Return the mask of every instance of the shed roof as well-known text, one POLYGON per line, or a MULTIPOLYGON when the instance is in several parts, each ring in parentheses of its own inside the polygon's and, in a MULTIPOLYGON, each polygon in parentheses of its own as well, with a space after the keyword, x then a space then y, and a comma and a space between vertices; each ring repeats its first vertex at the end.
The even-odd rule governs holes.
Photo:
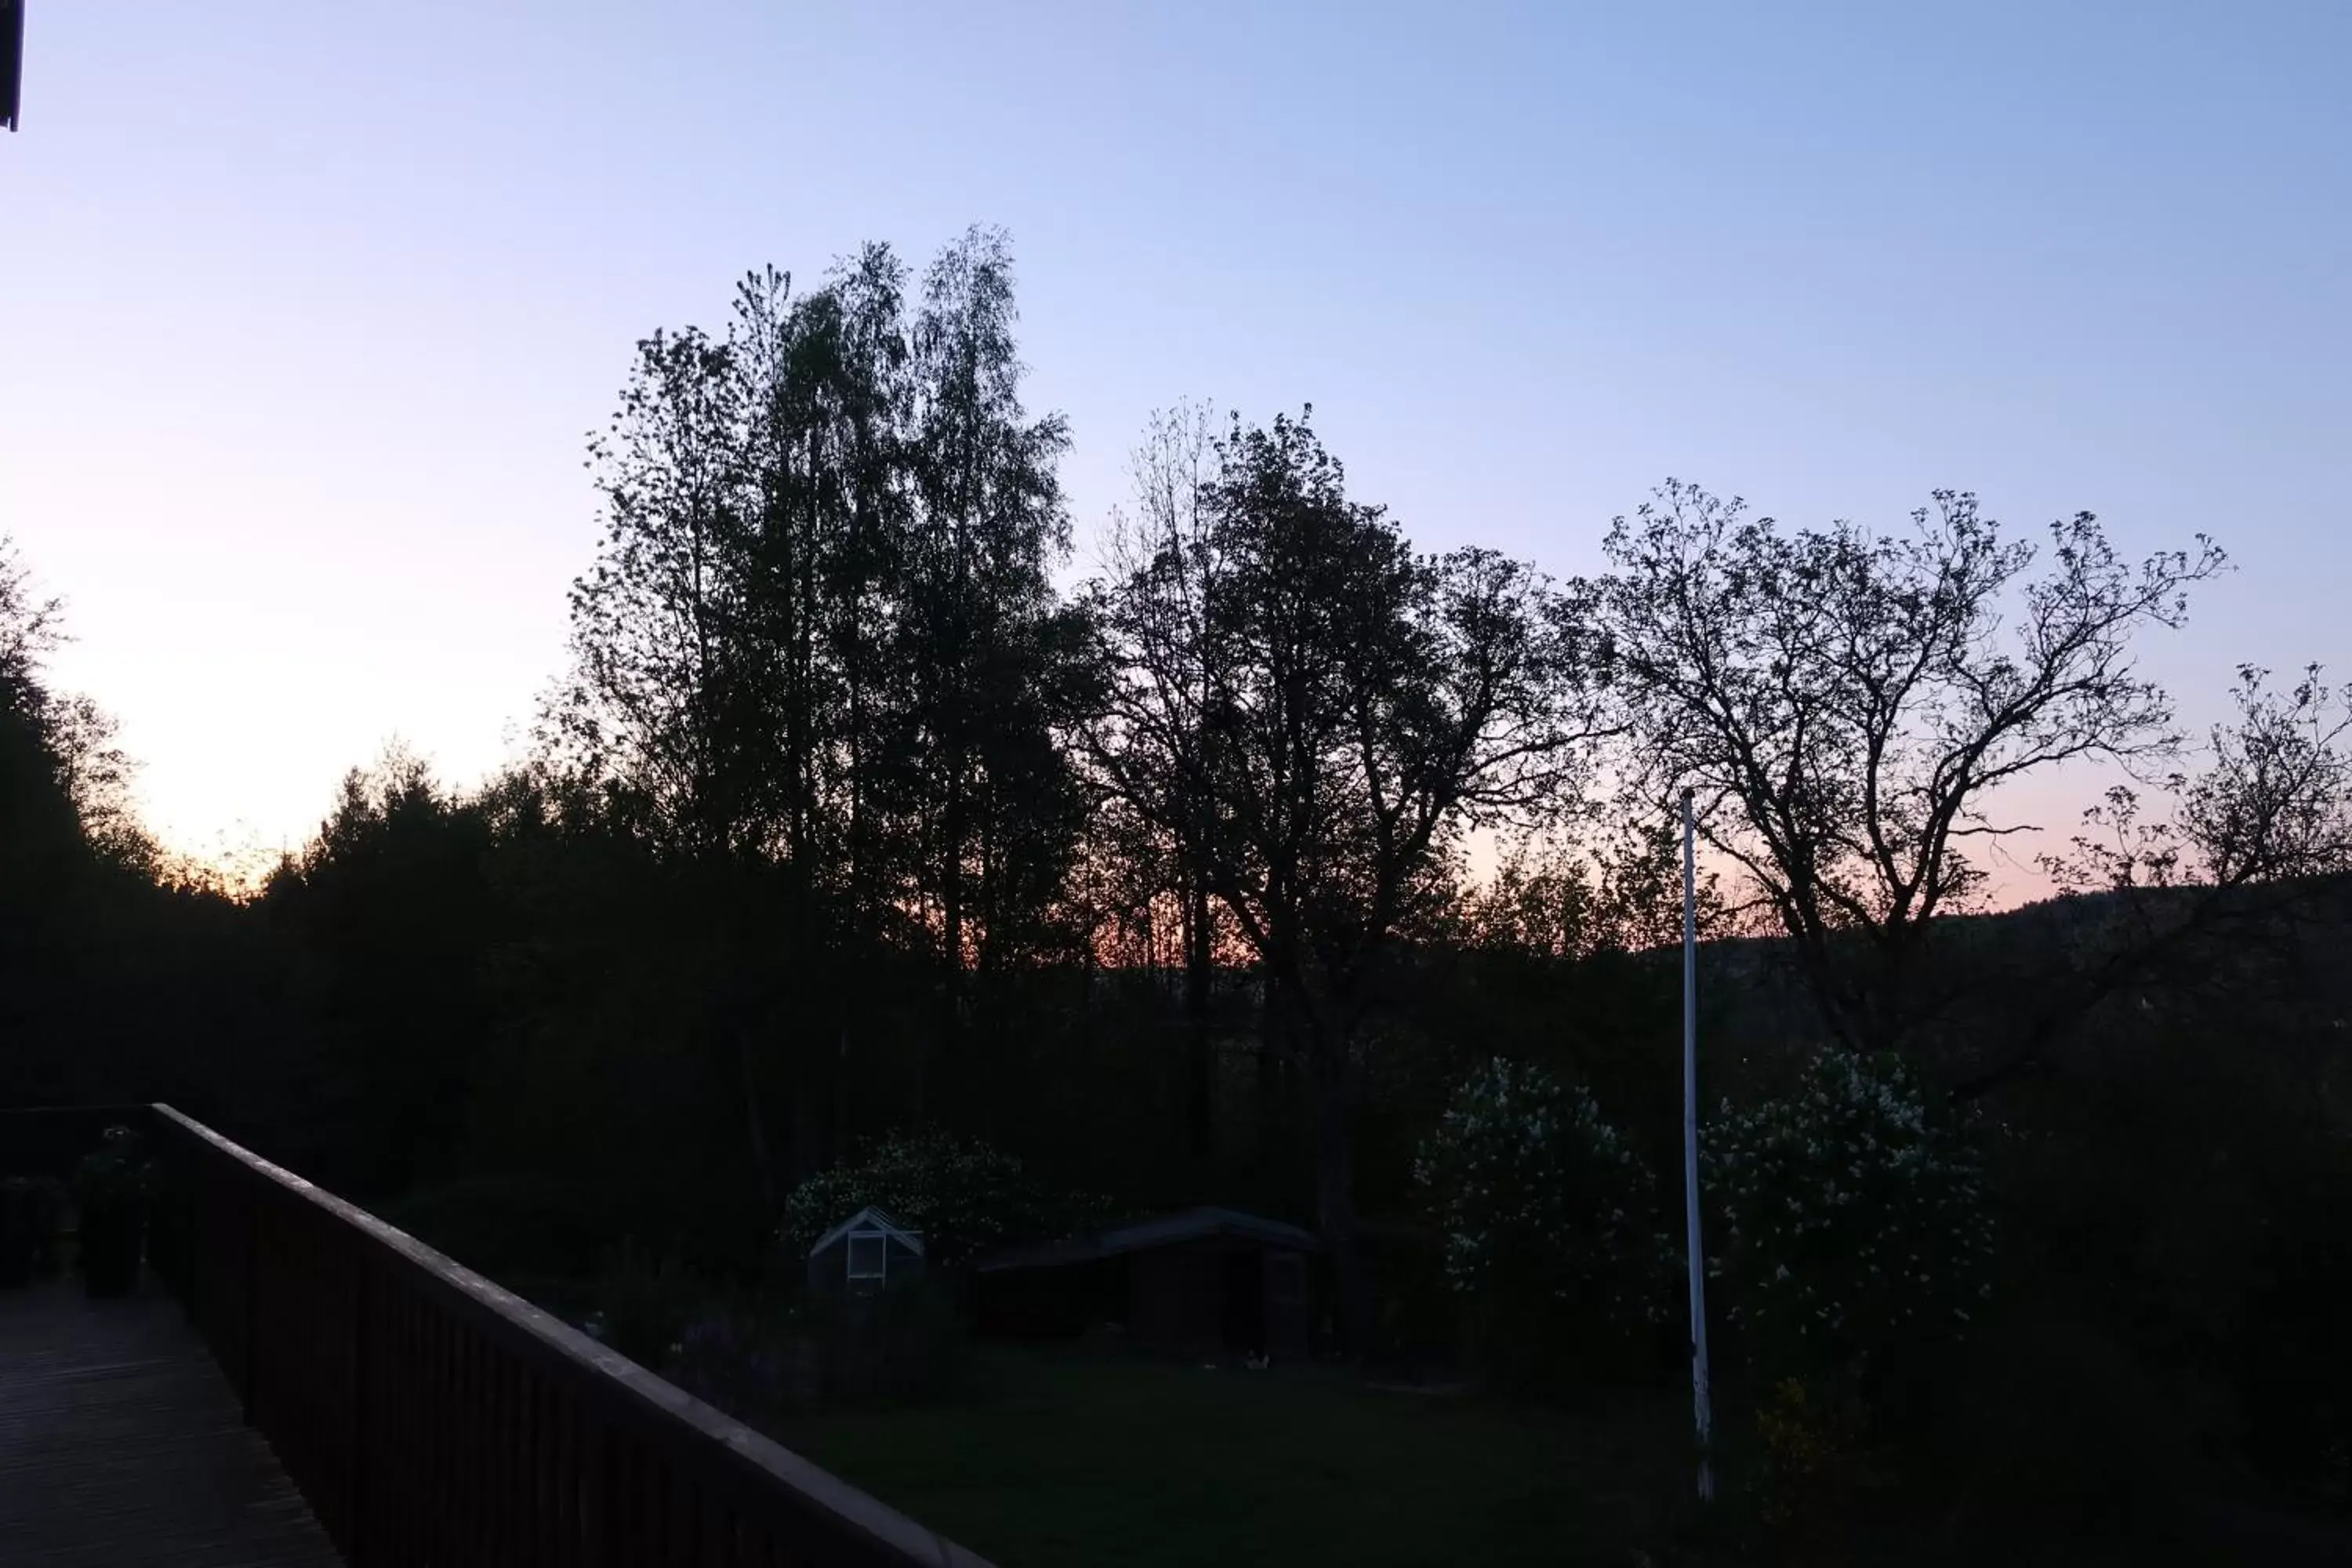
POLYGON ((1282 1222, 1222 1207, 1200 1206, 1060 1241, 1010 1249, 982 1260, 977 1267, 984 1273, 1013 1268, 1062 1266, 1168 1245, 1218 1237, 1236 1237, 1296 1250, 1315 1250, 1320 1244, 1312 1233, 1282 1222))
POLYGON ((904 1244, 919 1256, 924 1255, 923 1244, 919 1234, 906 1229, 878 1206, 869 1205, 845 1219, 821 1237, 809 1249, 812 1258, 854 1232, 864 1234, 882 1233, 904 1244))

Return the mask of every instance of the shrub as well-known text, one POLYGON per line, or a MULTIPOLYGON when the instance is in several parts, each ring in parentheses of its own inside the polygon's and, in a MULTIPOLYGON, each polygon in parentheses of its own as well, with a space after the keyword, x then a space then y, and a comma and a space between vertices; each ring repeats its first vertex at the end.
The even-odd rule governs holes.
POLYGON ((1970 1376, 1946 1442, 1984 1493, 2021 1503, 2119 1502, 2145 1516, 2194 1477, 2199 1436, 2176 1389, 2142 1364, 2110 1329, 2029 1309, 1970 1346, 1970 1376))
POLYGON ((1444 1236, 1445 1274, 1454 1291, 1474 1300, 1485 1332, 1529 1352, 1539 1346, 1621 1345, 1624 1337, 1666 1320, 1672 1247, 1656 1230, 1655 1180, 1622 1134, 1603 1119, 1591 1096, 1538 1068, 1496 1058, 1459 1086, 1436 1131, 1424 1142, 1414 1166, 1415 1180, 1429 1196, 1444 1236))
POLYGON ((37 1254, 40 1244, 37 1211, 38 1191, 32 1179, 19 1176, 0 1177, 0 1286, 15 1287, 30 1283, 35 1274, 37 1254))
POLYGON ((845 1402, 876 1397, 918 1402, 947 1398, 962 1386, 966 1345, 964 1333, 946 1293, 934 1281, 914 1277, 866 1299, 814 1298, 777 1312, 743 1305, 709 1307, 695 1315, 670 1349, 664 1373, 680 1386, 731 1415, 749 1421, 826 1402, 845 1402))
POLYGON ((82 1270, 89 1291, 96 1297, 128 1294, 136 1286, 142 1261, 146 1205, 152 1184, 152 1173, 138 1134, 126 1125, 106 1129, 99 1148, 83 1157, 75 1170, 73 1189, 79 1214, 79 1247, 82 1270))
POLYGON ((1855 1438, 1853 1411, 1838 1407, 1836 1396, 1793 1376, 1780 1380, 1767 1392, 1756 1413, 1759 1460, 1751 1499, 1759 1524, 1784 1543, 1821 1526, 1840 1510, 1855 1438))
POLYGON ((722 1307, 701 1311, 683 1331, 664 1372, 678 1386, 739 1419, 753 1421, 778 1412, 814 1405, 822 1393, 822 1371, 817 1345, 807 1335, 792 1332, 792 1321, 771 1321, 755 1310, 722 1307))
POLYGON ((1710 1273, 1727 1283, 1726 1317, 1747 1342, 1757 1371, 1772 1380, 1820 1372, 1868 1376, 1913 1351, 1941 1345, 1968 1331, 1986 1295, 1991 1230, 1981 1205, 1978 1161, 1963 1128, 1930 1120, 1916 1083, 1900 1065, 1830 1050, 1815 1057, 1795 1091, 1738 1113, 1727 1104, 1702 1148, 1705 1189, 1715 1212, 1710 1273))
POLYGON ((709 1293, 700 1287, 674 1258, 656 1258, 633 1240, 627 1239, 607 1253, 596 1284, 592 1331, 603 1341, 647 1369, 661 1366, 709 1293))
POLYGON ((69 1190, 65 1181, 48 1174, 32 1178, 34 1188, 32 1210, 35 1231, 35 1270, 42 1278, 54 1277, 59 1269, 58 1235, 71 1205, 69 1190))
POLYGON ((134 1209, 146 1200, 152 1176, 140 1135, 130 1127, 117 1125, 104 1130, 99 1147, 83 1157, 74 1172, 73 1189, 78 1205, 85 1211, 134 1209))
POLYGON ((1059 1237, 1109 1217, 1108 1205, 1097 1199, 1053 1193, 1031 1177, 1017 1160, 982 1143, 940 1132, 896 1133, 868 1146, 856 1162, 817 1173, 797 1186, 787 1201, 780 1238, 794 1257, 801 1257, 830 1227, 866 1205, 877 1206, 924 1238, 926 1259, 932 1267, 950 1269, 996 1247, 1013 1242, 1059 1237))
POLYGON ((807 1319, 814 1333, 826 1396, 836 1398, 882 1397, 912 1402, 944 1398, 960 1387, 965 1363, 966 1339, 949 1294, 937 1279, 919 1276, 894 1283, 872 1298, 830 1298, 814 1304, 807 1319))

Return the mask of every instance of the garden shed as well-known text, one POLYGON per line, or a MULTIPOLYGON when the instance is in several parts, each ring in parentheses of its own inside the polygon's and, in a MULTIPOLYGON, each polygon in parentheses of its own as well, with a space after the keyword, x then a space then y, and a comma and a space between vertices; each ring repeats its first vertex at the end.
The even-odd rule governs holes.
POLYGON ((921 1237, 905 1228, 880 1208, 869 1205, 830 1229, 813 1245, 806 1260, 806 1280, 812 1293, 831 1296, 872 1294, 892 1283, 922 1274, 926 1263, 921 1237))
POLYGON ((1019 1337, 1068 1337, 1097 1324, 1117 1324, 1137 1346, 1187 1353, 1219 1351, 1301 1359, 1307 1352, 1308 1322, 1307 1258, 1319 1246, 1314 1235, 1288 1224, 1225 1208, 1198 1207, 1058 1242, 1000 1252, 978 1262, 977 1299, 983 1331, 1019 1337))

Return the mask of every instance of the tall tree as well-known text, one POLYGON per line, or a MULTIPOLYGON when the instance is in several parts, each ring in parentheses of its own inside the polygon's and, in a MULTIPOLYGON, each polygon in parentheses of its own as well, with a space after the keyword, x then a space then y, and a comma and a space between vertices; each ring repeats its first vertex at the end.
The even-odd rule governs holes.
MULTIPOLYGON (((1211 735, 1203 720, 1211 694, 1207 620, 1218 600, 1223 563, 1203 502, 1212 482, 1216 426, 1209 405, 1194 403, 1156 414, 1130 463, 1137 510, 1113 514, 1107 563, 1130 588, 1130 626, 1156 678, 1176 684, 1181 699, 1170 705, 1164 742, 1172 755, 1188 759, 1160 784, 1163 790, 1181 792, 1187 773, 1206 776, 1211 735)), ((1139 830, 1155 841, 1126 845, 1124 857, 1132 864, 1156 867, 1150 886, 1141 890, 1147 910, 1165 899, 1174 905, 1184 978, 1185 1046, 1185 1117, 1188 1145, 1196 1161, 1209 1158, 1214 1144, 1215 1065, 1211 1015, 1221 928, 1202 846, 1192 835, 1206 802, 1165 814, 1170 825, 1160 827, 1124 811, 1112 819, 1117 827, 1139 830)))
MULTIPOLYGON (((881 770, 914 851, 904 891, 936 942, 940 1019, 935 1049, 953 1064, 969 1003, 969 975, 993 970, 1017 938, 1018 912, 1042 908, 1075 834, 1074 805, 1059 752, 1051 743, 1048 689, 1072 644, 1056 624, 1050 571, 1068 549, 1069 531, 1056 471, 1067 431, 1058 415, 1031 418, 1022 402, 1011 246, 1002 232, 976 228, 941 252, 928 270, 911 339, 912 399, 908 461, 917 510, 906 534, 891 670, 900 685, 888 723, 895 752, 881 770)), ((927 1113, 929 1059, 918 1059, 912 1110, 919 1121, 927 1113)))
MULTIPOLYGON (((893 911, 884 900, 879 816, 866 806, 878 692, 889 690, 887 630, 895 620, 912 489, 907 470, 908 344, 903 317, 905 269, 887 246, 870 245, 836 267, 821 289, 794 299, 787 277, 771 268, 742 282, 730 342, 744 384, 745 443, 752 525, 746 539, 748 595, 744 634, 759 674, 754 687, 772 749, 766 772, 775 824, 770 850, 781 859, 782 924, 758 940, 822 960, 845 983, 822 989, 747 982, 731 1009, 746 1095, 758 1101, 755 1042, 782 1028, 798 1045, 789 1064, 794 1173, 813 1168, 829 1114, 834 1146, 845 1138, 847 1070, 872 956, 893 911)), ((743 966, 774 978, 779 966, 746 952, 743 966)))
MULTIPOLYGON (((596 563, 572 588, 574 668, 551 713, 551 736, 574 770, 642 805, 659 847, 680 860, 702 889, 693 904, 715 963, 709 1045, 739 1083, 758 1180, 772 1190, 762 1057, 809 1023, 784 1005, 783 958, 834 948, 851 842, 845 797, 847 680, 835 634, 870 612, 869 534, 874 524, 867 451, 877 425, 887 430, 887 342, 859 336, 879 291, 885 316, 897 310, 888 254, 870 249, 824 289, 796 299, 788 276, 771 268, 744 279, 723 341, 692 329, 646 339, 611 429, 591 446, 607 526, 596 563)), ((816 1090, 806 1049, 795 1054, 792 1089, 798 1121, 816 1090)), ((794 1162, 805 1163, 813 1132, 794 1142, 794 1162)))
POLYGON ((0 534, 0 824, 7 825, 0 855, 14 866, 9 880, 21 889, 51 887, 72 868, 92 863, 145 874, 157 867, 160 853, 138 819, 131 791, 135 765, 117 742, 118 721, 89 696, 56 689, 47 677, 46 661, 66 640, 60 599, 36 594, 31 574, 7 537, 0 534))
POLYGON ((2183 622, 2189 588, 2222 568, 2222 552, 2201 536, 2194 552, 2158 552, 2136 567, 2121 561, 2090 513, 2053 525, 2046 555, 2026 542, 2007 542, 1969 495, 1939 491, 1907 536, 1885 536, 1848 522, 1790 532, 1693 486, 1669 481, 1652 503, 1612 529, 1602 593, 1637 775, 1658 800, 1681 784, 1696 788, 1705 841, 1742 873, 1791 938, 1827 1027, 1848 1045, 1881 1049, 1936 1008, 1920 955, 1935 917, 1969 907, 1985 885, 1979 846, 2030 827, 1994 810, 2004 785, 2081 759, 2155 764, 2179 746, 2167 697, 2133 662, 2135 636, 2183 622))
POLYGON ((322 1033, 310 1055, 330 1112, 350 1132, 333 1154, 335 1175, 362 1193, 385 1196, 451 1173, 463 1160, 471 1087, 491 1028, 484 973, 493 923, 484 863, 492 838, 483 808, 438 784, 424 760, 395 740, 371 768, 347 773, 332 809, 309 845, 279 865, 265 885, 258 914, 285 931, 319 976, 322 1033))
POLYGON ((789 277, 771 268, 742 281, 730 338, 731 364, 742 381, 744 466, 751 522, 745 537, 746 609, 741 632, 757 676, 753 689, 775 748, 770 760, 777 852, 810 890, 848 895, 857 855, 857 796, 866 711, 877 681, 875 628, 889 617, 907 523, 909 486, 905 472, 906 344, 902 321, 904 269, 887 247, 871 245, 837 268, 822 289, 794 299, 789 277))
POLYGON ((1538 806, 1573 782, 1593 725, 1586 708, 1580 609, 1523 566, 1482 550, 1418 557, 1381 509, 1348 500, 1342 470, 1303 417, 1259 429, 1236 421, 1214 447, 1214 471, 1201 500, 1205 527, 1169 542, 1126 576, 1093 585, 1088 601, 1106 681, 1083 735, 1099 785, 1187 847, 1261 968, 1277 1009, 1277 1037, 1310 1091, 1319 1225, 1334 1258, 1342 1340, 1360 1354, 1370 1331, 1370 1299, 1356 1234, 1352 1113, 1363 1082, 1366 1023, 1399 933, 1418 924, 1450 894, 1451 853, 1465 828, 1538 806))
POLYGON ((723 341, 692 330, 647 339, 613 426, 593 449, 607 519, 598 562, 573 589, 575 668, 550 726, 579 767, 644 804, 665 850, 709 868, 713 942, 735 952, 727 1003, 746 1100, 761 1104, 772 1043, 790 1040, 796 1163, 814 1141, 813 1099, 830 1076, 839 1133, 860 988, 789 984, 793 964, 866 964, 891 948, 927 952, 940 994, 935 1038, 913 1061, 912 1111, 921 1118, 928 1066, 961 1029, 972 987, 1046 944, 1078 818, 1069 771, 1049 721, 1079 642, 1056 610, 1049 573, 1068 542, 1055 468, 1066 439, 1059 418, 1031 419, 1022 408, 1009 244, 977 229, 936 258, 911 313, 905 271, 886 247, 867 246, 809 293, 772 268, 744 279, 723 341), (814 1041, 823 1035, 834 1047, 820 1071, 814 1041))
POLYGON ((42 665, 59 639, 59 603, 36 595, 30 574, 5 537, 0 535, 0 1033, 13 1043, 5 1067, 12 1098, 39 1104, 58 1095, 68 1082, 66 1045, 50 1022, 61 1001, 54 979, 71 940, 58 926, 68 890, 90 858, 52 731, 53 700, 42 665))
POLYGON ((604 501, 605 532, 596 562, 571 590, 574 670, 553 714, 553 733, 586 771, 625 780, 652 804, 664 841, 693 857, 748 847, 764 836, 762 782, 768 753, 755 681, 762 653, 744 635, 748 593, 740 377, 730 347, 689 328, 645 339, 609 431, 591 441, 591 458, 604 501))
POLYGON ((12 911, 54 884, 82 854, 76 805, 56 742, 54 718, 56 699, 44 678, 44 663, 62 639, 59 600, 36 595, 30 573, 5 535, 0 537, 0 826, 1 899, 12 911))

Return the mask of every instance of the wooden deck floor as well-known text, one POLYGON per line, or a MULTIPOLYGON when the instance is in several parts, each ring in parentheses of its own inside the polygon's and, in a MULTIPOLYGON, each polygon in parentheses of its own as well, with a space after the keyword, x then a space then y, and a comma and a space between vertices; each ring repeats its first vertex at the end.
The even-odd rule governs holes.
POLYGON ((330 1568, 340 1561, 262 1438, 243 1426, 236 1396, 172 1301, 152 1291, 120 1301, 89 1301, 71 1281, 0 1291, 0 1562, 15 1568, 140 1568, 149 1564, 216 1568, 330 1568))

